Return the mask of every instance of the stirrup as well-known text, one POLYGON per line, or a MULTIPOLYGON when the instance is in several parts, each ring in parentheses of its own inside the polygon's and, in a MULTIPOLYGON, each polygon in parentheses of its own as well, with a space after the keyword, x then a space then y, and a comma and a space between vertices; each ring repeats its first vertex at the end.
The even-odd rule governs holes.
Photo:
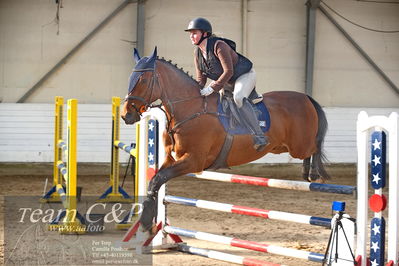
POLYGON ((256 104, 262 101, 263 100, 263 96, 262 95, 257 93, 255 89, 255 87, 251 92, 249 96, 248 97, 250 101, 254 104, 256 104))
POLYGON ((253 147, 257 152, 260 152, 264 150, 267 144, 254 144, 253 147))
POLYGON ((254 144, 253 146, 255 150, 259 152, 264 150, 265 148, 269 143, 268 137, 263 135, 259 136, 260 135, 254 135, 253 138, 254 144))
POLYGON ((256 104, 260 102, 263 101, 263 96, 262 95, 258 95, 259 96, 251 101, 253 102, 251 103, 256 104))

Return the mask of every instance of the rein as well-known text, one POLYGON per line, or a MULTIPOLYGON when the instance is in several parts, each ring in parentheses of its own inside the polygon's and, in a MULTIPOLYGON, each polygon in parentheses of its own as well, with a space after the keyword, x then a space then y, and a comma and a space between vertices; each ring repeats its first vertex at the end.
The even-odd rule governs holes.
MULTIPOLYGON (((154 108, 158 108, 164 112, 166 116, 167 120, 167 131, 170 136, 175 133, 176 129, 185 123, 200 116, 205 114, 218 115, 218 113, 210 112, 207 109, 208 104, 207 97, 200 96, 196 96, 188 98, 174 100, 170 100, 165 91, 161 89, 162 93, 164 93, 166 97, 166 102, 161 100, 161 104, 154 105, 150 103, 142 97, 136 96, 127 95, 123 101, 136 100, 144 104, 138 109, 133 103, 132 106, 135 110, 141 117, 144 112, 149 109, 154 108), (174 105, 180 103, 203 97, 203 108, 201 112, 197 112, 186 118, 176 123, 174 127, 170 130, 171 120, 175 117, 174 112, 174 105), (166 112, 161 106, 167 106, 171 109, 170 116, 170 120, 166 112)), ((151 80, 148 88, 151 91, 149 100, 151 99, 153 94, 154 86, 155 82, 161 88, 156 72, 155 67, 153 68, 134 69, 133 72, 153 72, 151 80)))

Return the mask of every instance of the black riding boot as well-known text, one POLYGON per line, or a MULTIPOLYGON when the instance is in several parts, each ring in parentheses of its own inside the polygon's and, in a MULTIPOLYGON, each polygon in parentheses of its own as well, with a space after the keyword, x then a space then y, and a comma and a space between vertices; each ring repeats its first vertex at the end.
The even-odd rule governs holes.
POLYGON ((269 142, 267 138, 262 131, 260 127, 259 122, 254 109, 250 102, 247 98, 244 98, 242 107, 240 109, 240 114, 243 118, 242 120, 250 131, 253 136, 254 148, 255 150, 260 151, 264 149, 265 147, 269 142))

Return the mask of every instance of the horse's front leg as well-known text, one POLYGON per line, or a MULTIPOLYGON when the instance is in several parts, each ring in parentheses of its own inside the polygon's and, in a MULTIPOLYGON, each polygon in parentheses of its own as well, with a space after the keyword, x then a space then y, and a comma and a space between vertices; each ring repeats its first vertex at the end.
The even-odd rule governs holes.
POLYGON ((147 198, 143 204, 143 211, 140 218, 140 222, 143 230, 152 233, 151 230, 154 229, 155 224, 153 222, 157 212, 157 195, 159 190, 161 186, 171 179, 188 173, 202 171, 203 169, 203 163, 201 159, 195 158, 189 154, 186 154, 170 166, 166 167, 165 168, 165 164, 161 169, 151 180, 148 187, 147 198))
POLYGON ((153 221, 157 214, 157 194, 160 187, 157 190, 151 189, 154 185, 154 180, 159 180, 163 178, 159 178, 165 176, 164 170, 171 166, 175 161, 170 153, 165 159, 165 161, 162 166, 158 173, 151 179, 148 189, 147 193, 147 197, 143 203, 143 211, 140 217, 140 221, 143 231, 147 231, 151 234, 155 233, 155 229, 153 221))
POLYGON ((165 159, 160 169, 161 170, 170 166, 177 161, 175 159, 172 155, 173 149, 173 144, 171 138, 166 131, 163 134, 163 140, 166 154, 165 159))

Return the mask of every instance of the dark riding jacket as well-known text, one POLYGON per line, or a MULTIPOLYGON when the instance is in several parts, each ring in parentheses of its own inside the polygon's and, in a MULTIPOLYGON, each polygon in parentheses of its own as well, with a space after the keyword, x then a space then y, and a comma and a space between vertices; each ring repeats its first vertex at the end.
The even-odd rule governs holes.
MULTIPOLYGON (((243 74, 249 72, 251 69, 253 64, 250 60, 235 51, 235 43, 232 41, 227 39, 216 37, 211 37, 207 39, 206 54, 206 60, 204 57, 199 47, 196 48, 195 53, 198 66, 197 66, 204 76, 213 80, 218 80, 224 72, 221 61, 217 56, 215 52, 215 43, 220 40, 226 43, 225 48, 231 50, 224 53, 228 56, 235 57, 233 61, 233 74, 229 80, 226 81, 229 83, 234 83, 237 78, 243 74)), ((214 88, 216 91, 222 88, 214 88)))

